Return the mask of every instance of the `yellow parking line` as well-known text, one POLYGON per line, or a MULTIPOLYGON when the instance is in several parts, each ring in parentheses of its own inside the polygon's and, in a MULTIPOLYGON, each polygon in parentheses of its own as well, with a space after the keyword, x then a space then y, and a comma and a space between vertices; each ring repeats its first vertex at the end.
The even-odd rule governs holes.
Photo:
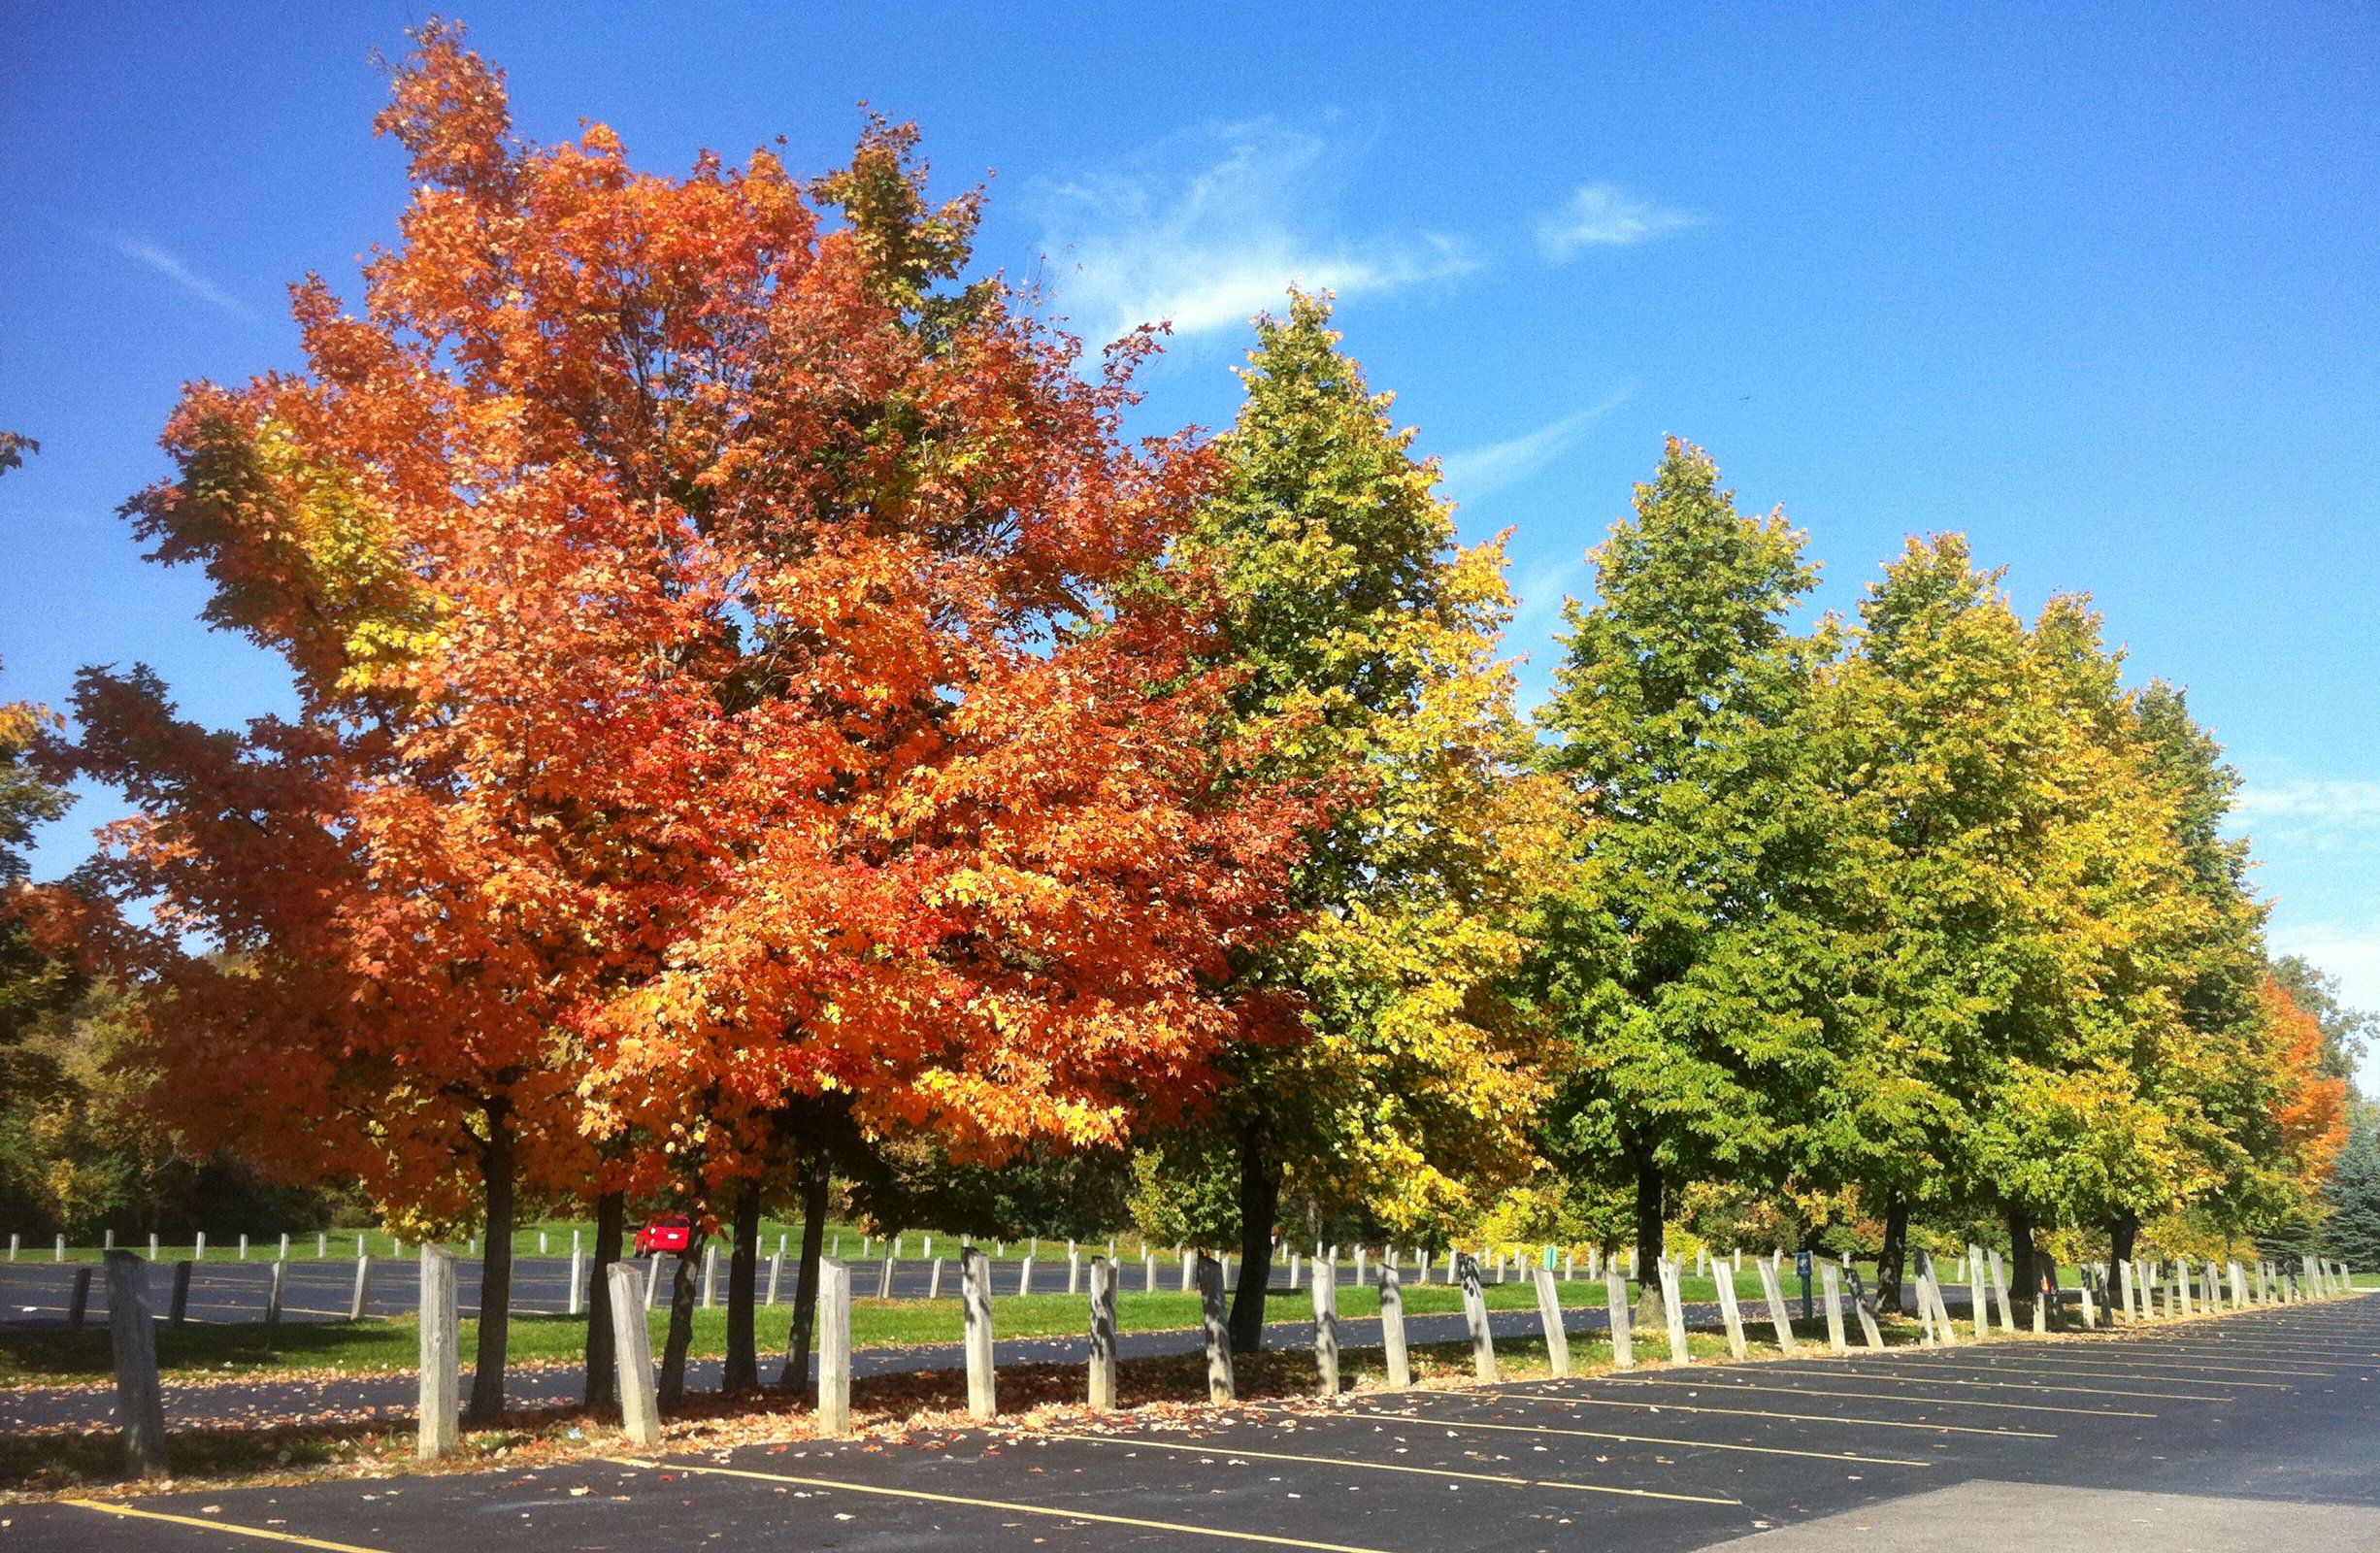
MULTIPOLYGON (((1953 1386, 2146 1399, 2210 1402, 2229 1402, 2236 1399, 2227 1396, 2142 1391, 2069 1385, 2054 1385, 2038 1381, 2014 1382, 1919 1374, 1873 1370, 1862 1366, 1859 1373, 1841 1378, 1892 1379, 1919 1385, 1953 1386)), ((1839 1371, 1788 1369, 1775 1365, 1763 1365, 1763 1373, 1819 1377, 1839 1376, 1839 1371)), ((2192 1383, 2177 1378, 2173 1384, 2192 1383)), ((2271 1389, 2290 1389, 2286 1385, 2271 1389)))
POLYGON ((1068 1510, 1046 1505, 967 1497, 829 1479, 635 1458, 604 1458, 616 1466, 790 1484, 806 1487, 1120 1526, 1310 1550, 1314 1553, 1383 1553, 1379 1550, 1272 1535, 1153 1520, 1084 1510, 1068 1510))
POLYGON ((1611 1381, 1606 1383, 1636 1386, 1684 1386, 1707 1389, 1812 1395, 1882 1402, 1906 1405, 1951 1405, 2041 1413, 2146 1419, 2158 1417, 2156 1413, 2117 1409, 2083 1409, 2043 1404, 2001 1403, 1966 1399, 1900 1398, 1887 1394, 1788 1386, 1770 1386, 1754 1383, 1702 1379, 1642 1378, 1611 1381))
POLYGON ((1232 1457, 1411 1473, 1516 1486, 1553 1488, 1632 1497, 1718 1504, 1741 1504, 1738 1499, 1705 1496, 1454 1470, 1229 1447, 1218 1444, 1156 1440, 1142 1436, 1094 1436, 1056 1434, 1046 1437, 1095 1444, 1141 1447, 1220 1457, 1232 1457))
POLYGON ((1451 1431, 1468 1429, 1511 1432, 1612 1441, 1661 1444, 1691 1449, 1707 1449, 1863 1464, 1929 1468, 1936 1464, 1929 1460, 1879 1457, 1848 1452, 1831 1452, 1685 1438, 1532 1425, 1506 1424, 1438 1416, 1429 1414, 1365 1410, 1352 1415, 1406 1420, 1451 1431))
POLYGON ((1963 1426, 1916 1421, 1866 1419, 1692 1404, 1571 1397, 1533 1392, 1508 1392, 1502 1394, 1569 1405, 1592 1405, 1701 1414, 1754 1417, 1861 1427, 1879 1427, 1997 1437, 2052 1439, 2060 1437, 2056 1433, 2009 1428, 1963 1426))
POLYGON ((218 1518, 187 1516, 101 1502, 67 1500, 60 1503, 70 1506, 116 1516, 170 1523, 229 1535, 286 1543, 337 1553, 382 1553, 378 1549, 224 1521, 218 1518))

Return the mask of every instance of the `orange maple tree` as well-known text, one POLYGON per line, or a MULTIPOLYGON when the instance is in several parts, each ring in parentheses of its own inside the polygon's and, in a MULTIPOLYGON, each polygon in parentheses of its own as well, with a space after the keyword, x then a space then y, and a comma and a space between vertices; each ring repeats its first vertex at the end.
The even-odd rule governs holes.
POLYGON ((2325 1040, 2316 1014, 2299 1007, 2280 981, 2267 976, 2261 993, 2268 1030, 2266 1052, 2274 1100, 2273 1119, 2279 1130, 2283 1167, 2307 1203, 2318 1199, 2349 1136, 2348 1079, 2324 1073, 2325 1040))
MULTIPOLYGON (((805 184, 764 149, 737 169, 707 153, 683 179, 636 173, 609 129, 545 148, 513 135, 501 76, 439 22, 422 30, 379 124, 409 151, 414 196, 354 315, 316 279, 292 289, 309 370, 188 391, 165 435, 178 474, 128 506, 161 561, 203 564, 215 586, 208 616, 280 652, 298 685, 299 712, 221 735, 181 721, 153 676, 91 671, 80 688, 77 770, 125 786, 140 813, 115 830, 96 876, 116 898, 158 903, 150 924, 119 918, 98 940, 145 989, 158 1105, 303 1174, 356 1171, 383 1202, 442 1223, 483 1212, 488 1245, 473 1412, 499 1410, 513 1194, 680 1186, 705 1209, 733 1182, 739 1231, 757 1232, 757 1185, 788 1122, 825 1105, 866 1130, 934 1128, 960 1150, 995 1155, 1033 1140, 1107 1143, 1211 1092, 1226 1048, 1286 1028, 1274 1008, 1233 991, 1233 962, 1287 929, 1285 872, 1323 793, 1231 783, 1251 762, 1218 741, 1223 681, 1200 668, 1211 614, 1201 581, 1155 571, 1211 476, 1187 437, 1131 444, 1119 428, 1149 337, 1130 337, 1086 372, 1078 345, 995 278, 962 284, 977 199, 930 204, 909 129, 871 123, 849 167, 805 184)), ((740 1234, 730 1381, 751 1379, 749 1236, 740 1234)))

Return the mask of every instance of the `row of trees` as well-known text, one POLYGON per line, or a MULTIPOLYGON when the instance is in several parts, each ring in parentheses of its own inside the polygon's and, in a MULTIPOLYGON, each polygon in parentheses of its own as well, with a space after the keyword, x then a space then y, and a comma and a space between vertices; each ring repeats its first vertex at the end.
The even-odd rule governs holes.
MULTIPOLYGON (((206 569, 209 617, 287 662, 298 710, 226 733, 190 724, 148 670, 85 672, 64 735, 21 730, 46 777, 118 785, 137 810, 68 887, 17 890, 23 942, 119 989, 129 1029, 116 1064, 196 1152, 230 1144, 294 1181, 353 1178, 414 1235, 481 1226, 488 1256, 474 1412, 500 1409, 511 1224, 520 1202, 588 1202, 598 1222, 589 1388, 607 1387, 605 1275, 633 1203, 680 1203, 730 1240, 728 1384, 757 1382, 751 1298, 764 1207, 801 1211, 806 1301, 836 1176, 883 1221, 964 1228, 1011 1160, 1059 1173, 1129 1152, 1143 1210, 1241 1238, 1235 1340, 1254 1346, 1285 1193, 1346 1233, 1440 1240, 1532 1182, 1634 1204, 1597 1238, 1655 1246, 1691 1182, 1765 1182, 1814 1224, 1863 1208, 1883 1217, 1889 1279, 1911 1211, 1983 1207, 2003 1216, 2022 1259, 2038 1225, 2107 1226, 2120 1253, 2144 1217, 2187 1204, 2249 1232, 2307 1211, 2341 1135, 2344 1086, 2266 967, 2242 847, 2220 833, 2234 779, 2174 688, 2128 690, 2082 600, 2024 621, 1956 536, 1913 541, 1851 621, 1796 625, 1817 571, 1783 516, 1739 513, 1704 453, 1677 442, 1601 550, 1597 601, 1570 606, 1556 695, 1533 725, 1515 708, 1503 542, 1460 547, 1451 510, 1309 295, 1261 321, 1237 422, 1217 439, 1124 435, 1147 331, 1091 359, 1025 292, 967 272, 977 196, 934 204, 909 129, 872 123, 847 169, 801 182, 768 151, 674 179, 636 173, 609 130, 542 148, 512 133, 501 75, 434 23, 379 121, 410 153, 414 197, 352 314, 315 279, 292 289, 309 370, 188 391, 164 439, 177 472, 126 508, 159 561, 206 569)), ((691 1259, 676 1280, 669 1374, 681 1372, 693 1300, 691 1259)), ((807 1307, 784 1374, 807 1375, 807 1307)))

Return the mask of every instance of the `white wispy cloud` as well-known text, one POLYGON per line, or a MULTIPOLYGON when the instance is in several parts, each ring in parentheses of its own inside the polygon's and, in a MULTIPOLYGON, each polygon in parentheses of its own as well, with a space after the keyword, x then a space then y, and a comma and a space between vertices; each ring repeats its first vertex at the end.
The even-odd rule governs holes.
POLYGON ((243 317, 254 317, 248 306, 191 268, 174 253, 147 240, 115 235, 105 240, 116 251, 165 278, 189 295, 212 306, 243 317))
POLYGON ((1441 477, 1454 495, 1473 499, 1537 473, 1570 447, 1585 430, 1619 408, 1634 395, 1634 383, 1619 386, 1595 403, 1514 438, 1485 446, 1445 455, 1440 460, 1441 477))
MULTIPOLYGON (((2267 937, 2272 953, 2299 956, 2337 980, 2340 1000, 2350 1008, 2380 1008, 2380 923, 2361 925, 2333 921, 2273 926, 2267 937)), ((2365 1050, 2361 1067, 2362 1083, 2366 1092, 2380 1094, 2380 1047, 2365 1050)))
POLYGON ((1633 197, 1616 184, 1601 182, 1581 186, 1562 208, 1540 219, 1537 229, 1538 244, 1547 256, 1557 261, 1570 260, 1590 247, 1633 245, 1700 222, 1702 217, 1690 212, 1657 206, 1633 197))
POLYGON ((1456 239, 1423 232, 1352 241, 1330 234, 1330 216, 1347 149, 1316 134, 1264 118, 1207 126, 1170 137, 1124 162, 1040 189, 1049 218, 1045 240, 1063 310, 1093 339, 1108 339, 1143 323, 1169 321, 1178 336, 1240 326, 1259 311, 1281 308, 1288 288, 1331 289, 1342 296, 1381 292, 1466 273, 1477 262, 1456 239))
POLYGON ((2238 794, 2235 809, 2240 817, 2251 824, 2263 820, 2337 832, 2369 831, 2380 837, 2380 781, 2352 778, 2294 778, 2250 784, 2238 794))

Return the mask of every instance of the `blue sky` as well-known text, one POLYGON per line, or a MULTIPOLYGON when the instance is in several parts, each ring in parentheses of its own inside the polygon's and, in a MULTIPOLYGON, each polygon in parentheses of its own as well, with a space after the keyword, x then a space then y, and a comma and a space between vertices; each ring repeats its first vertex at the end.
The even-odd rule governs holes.
MULTIPOLYGON (((520 128, 547 140, 603 118, 645 167, 681 171, 703 146, 736 156, 782 133, 797 170, 837 166, 868 104, 919 123, 943 188, 991 181, 981 262, 1041 282, 1087 332, 1171 316, 1174 345, 1148 377, 1148 427, 1227 421, 1248 315, 1293 281, 1338 288, 1349 346, 1444 465, 1471 535, 1509 528, 1522 611, 1511 643, 1540 682, 1560 599, 1670 431, 1707 445, 1750 506, 1784 505, 1828 566, 1823 604, 1845 610, 1907 532, 1964 529, 2028 610, 2056 589, 2093 592, 2136 673, 2181 680, 2240 766, 2278 946, 2306 953, 2380 1008, 2380 19, 2364 6, 1917 7, 1472 8, 1457 25, 1423 8, 1188 7, 1153 21, 1126 7, 964 6, 456 7, 510 77, 520 128)), ((313 269, 351 294, 355 256, 388 235, 404 195, 398 149, 368 133, 382 83, 369 62, 427 8, 395 4, 17 7, 0 104, 0 422, 41 438, 46 451, 0 484, 0 694, 60 700, 83 662, 150 662, 197 716, 228 723, 286 702, 271 663, 194 623, 201 581, 145 565, 113 509, 164 467, 152 440, 182 382, 297 364, 281 287, 313 269)), ((70 867, 114 805, 96 794, 43 841, 42 870, 70 867)))

